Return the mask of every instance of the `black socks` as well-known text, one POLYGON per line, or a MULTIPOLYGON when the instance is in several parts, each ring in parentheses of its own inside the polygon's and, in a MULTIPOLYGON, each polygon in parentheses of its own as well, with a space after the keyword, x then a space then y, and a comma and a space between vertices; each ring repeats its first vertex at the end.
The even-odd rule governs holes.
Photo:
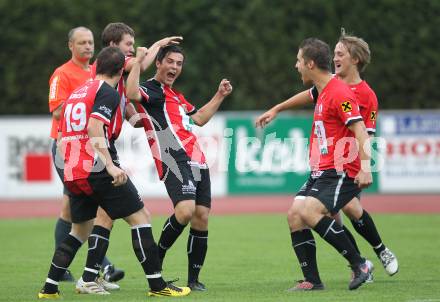
POLYGON ((187 244, 188 262, 188 282, 193 282, 198 280, 199 273, 204 263, 205 258, 207 253, 208 231, 200 231, 190 228, 190 230, 187 244))
POLYGON ((319 275, 316 258, 316 246, 314 238, 312 233, 310 229, 305 229, 301 231, 292 232, 291 235, 292 245, 295 252, 301 268, 305 280, 315 284, 319 284, 322 283, 319 275))

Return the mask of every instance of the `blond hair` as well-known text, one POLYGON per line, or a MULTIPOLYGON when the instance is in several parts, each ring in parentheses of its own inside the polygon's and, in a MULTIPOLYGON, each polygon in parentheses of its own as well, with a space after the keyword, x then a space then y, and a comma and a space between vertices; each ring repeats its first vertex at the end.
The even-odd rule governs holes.
POLYGON ((351 57, 357 59, 358 61, 357 67, 359 72, 363 72, 368 64, 370 63, 371 59, 371 54, 368 43, 363 40, 362 38, 351 35, 347 35, 344 28, 341 28, 341 35, 338 41, 344 45, 347 49, 351 57))

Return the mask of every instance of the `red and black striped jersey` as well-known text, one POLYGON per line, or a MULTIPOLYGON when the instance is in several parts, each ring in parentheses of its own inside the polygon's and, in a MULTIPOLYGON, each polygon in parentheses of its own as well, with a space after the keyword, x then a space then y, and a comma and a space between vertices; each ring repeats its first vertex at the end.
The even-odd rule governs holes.
POLYGON ((113 130, 116 122, 116 113, 119 107, 120 99, 119 95, 115 89, 102 80, 94 80, 88 82, 81 86, 72 93, 63 106, 62 116, 60 120, 60 130, 62 134, 61 140, 64 157, 64 181, 70 181, 87 178, 91 173, 104 171, 105 167, 98 157, 90 142, 87 128, 90 118, 98 119, 104 123, 104 130, 107 146, 114 162, 118 165, 118 159, 116 149, 114 145, 114 134, 113 130))
POLYGON ((169 167, 176 162, 184 161, 202 168, 207 167, 205 157, 198 143, 196 135, 192 131, 193 124, 190 116, 198 111, 191 103, 187 101, 182 93, 168 86, 162 84, 153 78, 140 85, 140 91, 142 99, 136 110, 143 115, 142 119, 147 137, 156 165, 160 180, 164 177, 164 164, 169 167))
MULTIPOLYGON (((124 74, 120 79, 116 88, 121 100, 118 110, 116 112, 115 122, 113 125, 114 129, 112 129, 113 134, 113 138, 116 139, 118 138, 121 132, 123 123, 125 119, 125 112, 126 106, 129 102, 129 101, 126 97, 125 85, 124 78, 124 74)), ((96 60, 92 66, 92 77, 95 78, 96 74, 96 65, 97 63, 96 60)), ((125 59, 124 66, 124 70, 128 61, 132 59, 134 57, 130 57, 126 56, 125 59)))

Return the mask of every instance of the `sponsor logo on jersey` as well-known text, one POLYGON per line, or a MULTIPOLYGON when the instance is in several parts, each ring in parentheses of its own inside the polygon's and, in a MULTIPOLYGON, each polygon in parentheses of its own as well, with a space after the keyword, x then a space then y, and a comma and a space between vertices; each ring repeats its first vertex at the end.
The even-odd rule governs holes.
POLYGON ((370 120, 375 121, 377 117, 376 111, 371 111, 370 116, 370 120))
POLYGON ((112 110, 104 105, 101 105, 99 108, 99 110, 106 114, 106 115, 111 116, 112 110))
POLYGON ((351 112, 352 110, 352 106, 350 102, 351 101, 346 101, 342 103, 341 106, 342 110, 344 113, 351 112))
POLYGON ((87 93, 85 92, 81 93, 72 93, 69 98, 70 99, 81 99, 86 97, 87 93))

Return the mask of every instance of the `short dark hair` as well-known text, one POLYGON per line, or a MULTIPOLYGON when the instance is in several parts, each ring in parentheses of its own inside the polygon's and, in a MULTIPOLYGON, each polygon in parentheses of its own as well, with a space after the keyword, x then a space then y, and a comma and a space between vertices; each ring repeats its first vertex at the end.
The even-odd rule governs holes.
POLYGON ((311 60, 314 62, 319 69, 327 71, 331 71, 331 63, 332 57, 330 48, 328 44, 316 38, 307 38, 301 42, 299 47, 302 51, 303 58, 307 62, 311 60))
POLYGON ((110 45, 110 42, 114 42, 114 43, 118 44, 122 41, 124 34, 128 34, 134 37, 135 37, 135 33, 133 29, 124 23, 120 22, 115 22, 117 23, 109 23, 104 29, 101 35, 102 46, 105 47, 110 45))
POLYGON ((112 77, 118 74, 123 67, 125 61, 125 57, 121 50, 117 47, 110 47, 110 46, 102 49, 98 55, 96 60, 97 62, 96 70, 96 74, 106 75, 107 76, 112 77))
POLYGON ((159 50, 157 55, 156 58, 157 61, 162 62, 162 61, 168 53, 178 53, 182 54, 185 59, 185 55, 182 47, 172 44, 171 44, 164 47, 159 50))

